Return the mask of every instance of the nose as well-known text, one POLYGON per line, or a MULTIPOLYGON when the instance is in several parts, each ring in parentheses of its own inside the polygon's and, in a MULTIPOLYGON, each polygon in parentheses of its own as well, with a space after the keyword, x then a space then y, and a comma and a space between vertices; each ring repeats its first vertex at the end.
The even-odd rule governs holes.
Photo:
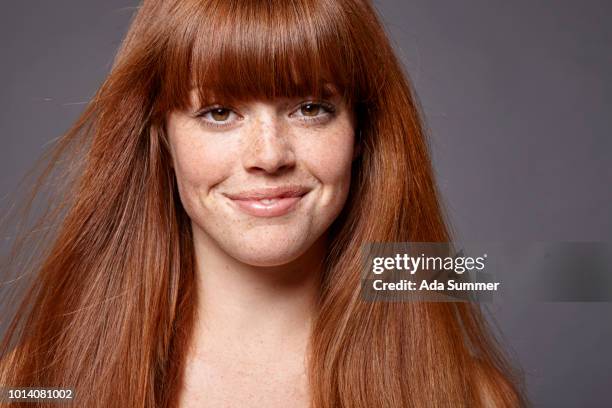
POLYGON ((244 168, 250 172, 255 172, 276 173, 291 168, 295 166, 295 156, 293 147, 289 132, 281 121, 274 117, 255 120, 253 124, 247 131, 245 137, 247 143, 244 143, 243 162, 244 168))

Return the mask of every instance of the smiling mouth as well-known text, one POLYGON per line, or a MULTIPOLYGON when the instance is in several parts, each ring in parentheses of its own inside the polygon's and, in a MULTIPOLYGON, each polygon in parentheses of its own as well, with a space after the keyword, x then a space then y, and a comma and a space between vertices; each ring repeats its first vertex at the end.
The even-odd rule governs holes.
POLYGON ((269 217, 277 217, 285 215, 295 210, 298 204, 302 199, 311 189, 300 186, 288 186, 284 187, 277 187, 246 191, 238 194, 224 194, 240 211, 252 216, 266 218, 269 217))

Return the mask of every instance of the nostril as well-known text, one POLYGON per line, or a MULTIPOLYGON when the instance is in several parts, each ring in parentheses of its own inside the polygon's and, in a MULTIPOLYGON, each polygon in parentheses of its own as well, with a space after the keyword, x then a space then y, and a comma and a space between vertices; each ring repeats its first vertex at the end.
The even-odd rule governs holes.
POLYGON ((267 166, 253 166, 247 169, 248 171, 256 173, 275 174, 280 174, 285 173, 291 170, 295 165, 283 164, 282 165, 274 166, 269 165, 267 166))
POLYGON ((274 147, 269 145, 256 150, 254 149, 245 153, 243 162, 244 166, 247 170, 271 173, 281 172, 294 167, 296 162, 295 154, 291 148, 287 147, 274 147))

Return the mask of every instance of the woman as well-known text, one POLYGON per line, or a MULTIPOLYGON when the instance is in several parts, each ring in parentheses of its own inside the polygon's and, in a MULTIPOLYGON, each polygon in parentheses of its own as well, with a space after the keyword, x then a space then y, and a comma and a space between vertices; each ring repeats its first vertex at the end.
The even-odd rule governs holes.
POLYGON ((138 11, 110 74, 73 128, 60 142, 51 162, 58 164, 65 155, 79 172, 65 195, 65 213, 51 248, 36 269, 37 276, 3 342, 2 383, 10 386, 63 387, 75 389, 75 407, 259 406, 276 407, 432 407, 519 406, 524 403, 516 377, 487 331, 477 306, 465 303, 397 303, 363 302, 359 296, 360 246, 368 242, 447 242, 450 237, 439 205, 419 112, 408 82, 369 1, 321 1, 147 0, 138 11))

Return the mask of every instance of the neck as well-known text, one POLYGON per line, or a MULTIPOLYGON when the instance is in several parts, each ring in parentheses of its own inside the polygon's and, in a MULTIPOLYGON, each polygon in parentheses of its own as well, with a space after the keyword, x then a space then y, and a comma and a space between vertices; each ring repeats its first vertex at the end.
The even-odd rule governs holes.
POLYGON ((196 257, 198 294, 197 320, 194 335, 194 347, 202 351, 228 352, 234 354, 238 348, 246 353, 256 352, 258 356, 267 351, 274 353, 283 351, 304 352, 310 333, 310 327, 316 307, 322 263, 325 252, 326 235, 322 236, 308 251, 297 259, 285 265, 267 267, 248 265, 230 256, 204 232, 194 225, 194 248, 196 257))

